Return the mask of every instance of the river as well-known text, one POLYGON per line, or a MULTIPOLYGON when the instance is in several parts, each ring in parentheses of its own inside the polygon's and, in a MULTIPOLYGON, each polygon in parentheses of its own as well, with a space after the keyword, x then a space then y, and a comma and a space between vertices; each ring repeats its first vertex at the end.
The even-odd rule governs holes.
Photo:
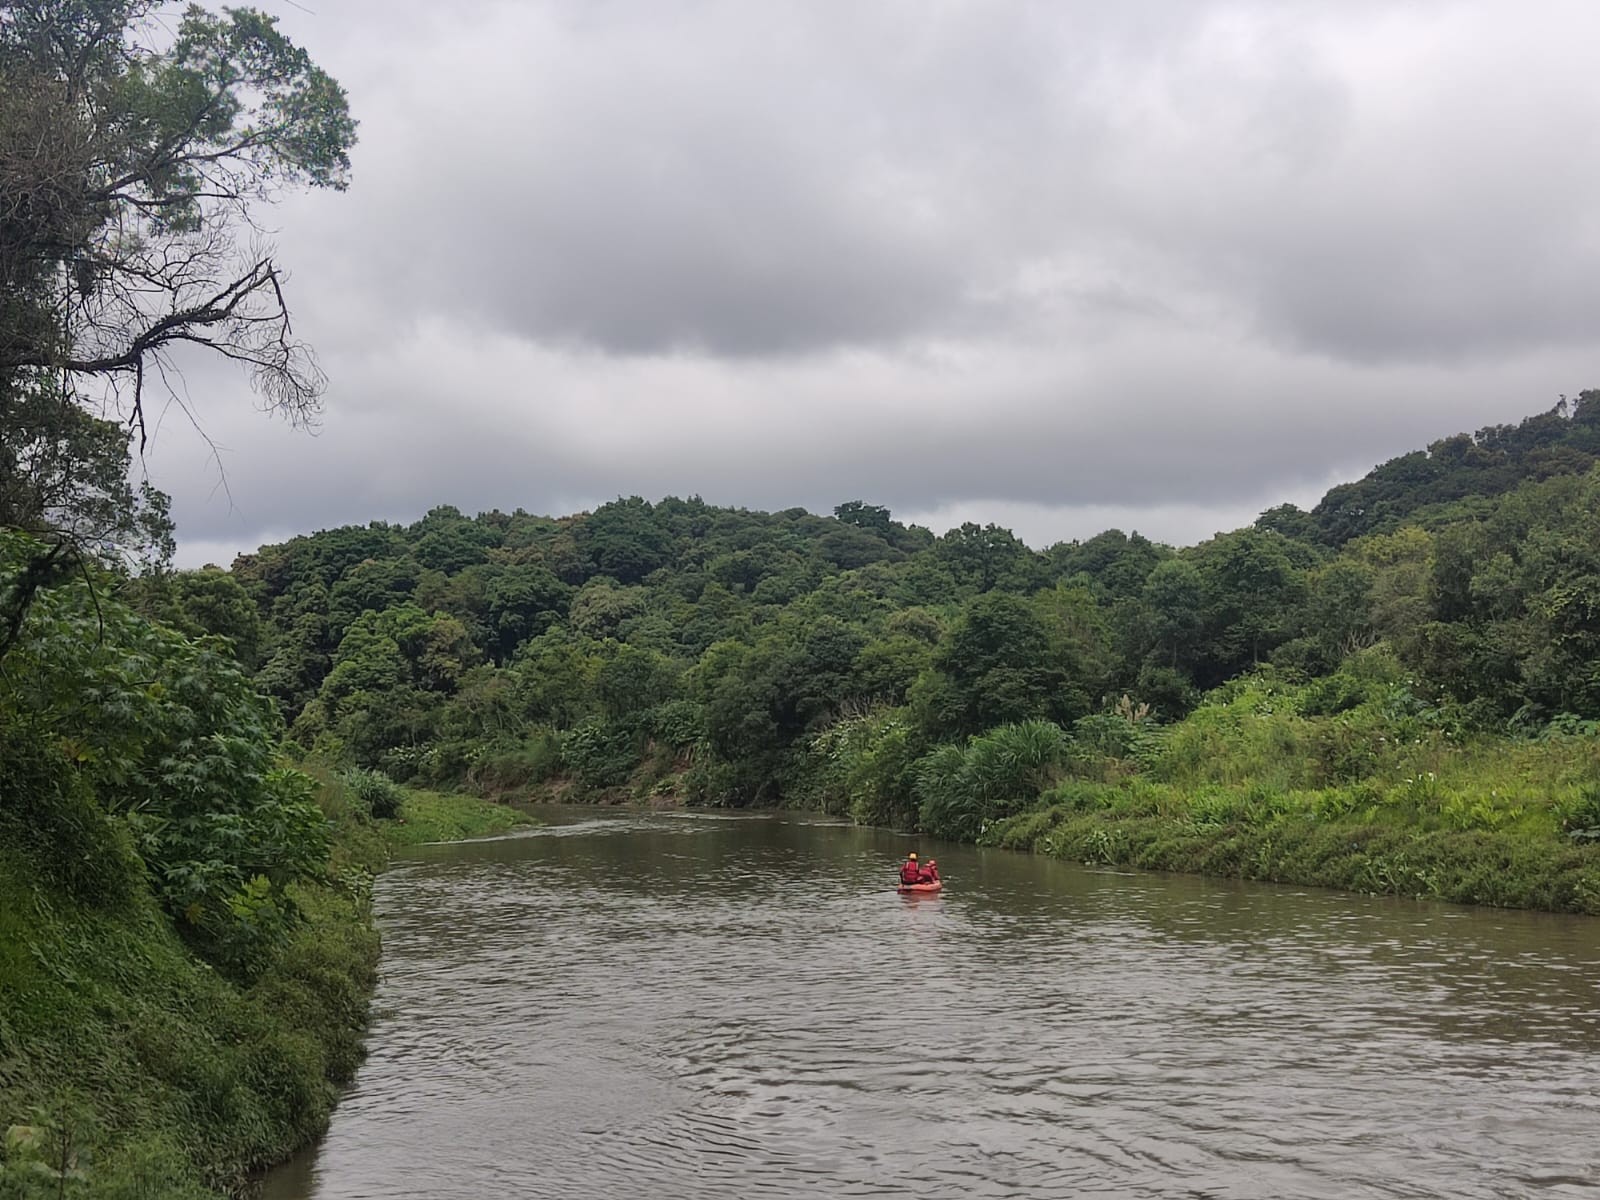
POLYGON ((368 1058, 321 1144, 267 1179, 265 1200, 588 1198, 992 1197, 1473 1198, 1600 1196, 1600 921, 1176 877, 1096 872, 1021 854, 944 846, 798 817, 557 810, 531 835, 418 850, 379 879, 376 904, 386 949, 368 1058), (948 884, 942 897, 902 898, 891 889, 900 854, 933 849, 948 884))

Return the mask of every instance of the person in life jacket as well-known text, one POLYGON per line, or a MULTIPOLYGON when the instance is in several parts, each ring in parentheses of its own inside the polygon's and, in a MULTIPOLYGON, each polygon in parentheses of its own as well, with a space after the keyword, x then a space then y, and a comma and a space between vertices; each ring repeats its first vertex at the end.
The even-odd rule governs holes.
POLYGON ((919 869, 918 883, 931 883, 940 881, 936 860, 931 859, 919 869))
POLYGON ((907 860, 900 869, 900 881, 902 885, 913 885, 920 882, 921 870, 916 852, 912 852, 908 856, 907 860))

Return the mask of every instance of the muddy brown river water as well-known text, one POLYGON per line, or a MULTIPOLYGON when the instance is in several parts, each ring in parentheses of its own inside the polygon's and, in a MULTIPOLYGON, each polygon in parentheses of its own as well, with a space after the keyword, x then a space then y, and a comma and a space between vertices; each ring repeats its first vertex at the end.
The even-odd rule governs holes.
POLYGON ((1091 871, 1019 854, 933 846, 948 884, 941 897, 901 898, 891 888, 899 854, 922 846, 900 836, 794 817, 558 811, 528 836, 418 850, 379 880, 376 905, 386 948, 369 1056, 322 1143, 268 1178, 266 1200, 583 1198, 1016 1197, 1443 1198, 1600 1197, 1600 921, 1394 901, 1270 886, 1091 871))

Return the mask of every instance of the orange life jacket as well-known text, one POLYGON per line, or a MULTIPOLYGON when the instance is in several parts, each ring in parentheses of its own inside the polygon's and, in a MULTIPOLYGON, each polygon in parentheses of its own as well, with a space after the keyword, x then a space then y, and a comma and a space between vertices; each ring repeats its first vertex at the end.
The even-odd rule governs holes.
POLYGON ((900 877, 902 884, 915 884, 919 882, 921 869, 916 862, 908 860, 900 869, 900 877))

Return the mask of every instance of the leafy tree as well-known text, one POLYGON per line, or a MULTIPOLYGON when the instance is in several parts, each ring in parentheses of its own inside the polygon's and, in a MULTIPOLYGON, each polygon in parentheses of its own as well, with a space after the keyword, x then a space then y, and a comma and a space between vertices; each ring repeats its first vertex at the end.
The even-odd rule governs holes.
POLYGON ((999 591, 977 596, 964 607, 961 617, 933 655, 934 672, 913 690, 912 701, 922 710, 925 727, 938 736, 968 736, 995 726, 1042 717, 1070 720, 1083 714, 1088 704, 1079 680, 1073 680, 1047 625, 1024 600, 999 591))
POLYGON ((1026 591, 1041 584, 1043 576, 1041 559, 1010 532, 992 524, 981 526, 968 522, 942 536, 935 545, 935 558, 948 569, 959 585, 980 592, 986 592, 1002 586, 1007 590, 1026 591))
POLYGON ((174 549, 167 497, 146 482, 136 489, 129 481, 131 459, 126 429, 92 415, 63 394, 56 380, 8 376, 0 371, 0 528, 27 531, 33 538, 14 544, 34 547, 35 558, 0 587, 0 659, 13 644, 28 609, 39 591, 84 570, 86 560, 161 568, 169 562, 174 549))
POLYGON ((487 618, 491 634, 490 650, 497 661, 505 662, 513 655, 518 645, 559 623, 565 617, 572 598, 572 589, 544 567, 528 564, 507 566, 491 575, 487 590, 487 618))
POLYGON ((560 728, 570 728, 598 711, 598 703, 594 696, 594 679, 600 664, 599 644, 574 635, 567 627, 556 626, 524 643, 518 650, 512 666, 518 706, 531 724, 546 724, 560 728))
POLYGON ((602 713, 612 720, 645 712, 673 698, 677 691, 677 679, 671 663, 660 653, 632 646, 612 644, 611 654, 600 663, 594 679, 594 692, 602 713))
POLYGON ((573 629, 584 636, 597 639, 621 636, 627 623, 644 612, 648 602, 646 592, 640 587, 620 587, 607 577, 593 580, 580 589, 571 601, 569 617, 573 629))
POLYGON ((203 345, 248 365, 269 404, 298 417, 311 413, 323 383, 307 349, 292 337, 279 266, 260 250, 251 205, 285 185, 344 188, 355 129, 342 88, 278 31, 274 19, 248 7, 213 13, 191 4, 167 37, 154 0, 32 0, 0 8, 0 192, 6 207, 0 226, 0 396, 14 392, 37 372, 128 380, 133 420, 142 420, 143 386, 179 345, 203 345))
POLYGON ((251 672, 260 667, 268 630, 256 605, 236 577, 216 567, 207 567, 201 570, 146 576, 129 584, 128 595, 137 608, 189 637, 197 638, 209 635, 226 639, 244 669, 251 672))
POLYGON ((1305 618, 1306 630, 1322 652, 1324 668, 1331 671, 1345 655, 1370 646, 1376 638, 1373 616, 1373 599, 1374 577, 1371 569, 1358 561, 1342 559, 1310 575, 1305 618))
POLYGON ((412 548, 413 555, 422 566, 449 576, 471 565, 486 561, 489 549, 498 544, 498 535, 491 524, 468 519, 452 506, 441 506, 432 510, 409 531, 415 539, 412 548))
POLYGON ((842 503, 834 508, 833 515, 838 521, 876 534, 886 539, 891 535, 893 524, 890 510, 885 507, 868 504, 858 499, 842 503))
POLYGON ((1372 532, 1390 532, 1406 520, 1467 497, 1493 497, 1505 494, 1529 480, 1588 472, 1600 455, 1600 391, 1584 391, 1571 403, 1564 398, 1553 408, 1514 425, 1489 426, 1473 435, 1459 434, 1435 442, 1425 451, 1415 451, 1381 464, 1360 481, 1334 486, 1311 512, 1324 543, 1335 546, 1372 532))
POLYGON ((1057 578, 1070 580, 1079 575, 1086 576, 1096 596, 1103 600, 1125 599, 1137 596, 1154 568, 1170 556, 1171 551, 1148 540, 1137 533, 1127 535, 1113 528, 1080 543, 1061 543, 1051 547, 1045 556, 1052 572, 1057 578))
POLYGON ((1305 573, 1290 559, 1289 548, 1296 545, 1276 534, 1242 530, 1216 537, 1195 552, 1205 594, 1206 626, 1200 658, 1196 666, 1196 683, 1210 688, 1263 660, 1299 628, 1305 588, 1305 573))
POLYGON ((609 576, 624 584, 638 583, 655 570, 666 564, 671 550, 671 540, 667 532, 655 518, 653 507, 638 496, 603 505, 575 528, 574 535, 579 550, 584 554, 595 573, 609 576))
POLYGON ((168 562, 174 547, 166 497, 146 483, 136 489, 130 482, 131 459, 126 428, 92 415, 48 380, 37 379, 7 387, 0 381, 0 526, 64 536, 89 553, 115 557, 137 557, 158 565, 168 562))
POLYGON ((1170 669, 1192 672, 1198 657, 1198 641, 1205 624, 1205 601, 1204 584, 1199 569, 1187 558, 1173 558, 1158 564, 1148 577, 1142 590, 1142 599, 1150 615, 1149 627, 1154 661, 1170 669))
POLYGON ((1254 529, 1265 532, 1275 532, 1288 539, 1314 544, 1319 538, 1320 530, 1315 517, 1291 503, 1286 503, 1268 509, 1261 513, 1254 523, 1254 529))
POLYGON ((852 570, 872 563, 901 558, 900 552, 875 531, 849 524, 844 524, 825 530, 816 541, 816 555, 833 567, 842 570, 852 570))
POLYGON ((855 670, 861 695, 869 701, 897 707, 904 704, 911 688, 922 674, 931 667, 932 649, 927 641, 900 633, 868 643, 858 655, 855 670))
POLYGON ((369 611, 381 611, 405 602, 413 596, 422 571, 413 558, 401 558, 372 558, 361 561, 343 571, 329 590, 327 608, 328 624, 335 638, 341 636, 358 617, 369 611))
POLYGON ((460 621, 444 613, 429 614, 410 603, 379 612, 366 612, 349 627, 333 656, 332 667, 318 690, 316 702, 301 712, 292 730, 300 743, 312 746, 321 735, 333 736, 362 766, 396 769, 404 777, 415 765, 384 757, 398 748, 422 746, 433 738, 448 697, 454 695, 477 660, 477 652, 460 621))

